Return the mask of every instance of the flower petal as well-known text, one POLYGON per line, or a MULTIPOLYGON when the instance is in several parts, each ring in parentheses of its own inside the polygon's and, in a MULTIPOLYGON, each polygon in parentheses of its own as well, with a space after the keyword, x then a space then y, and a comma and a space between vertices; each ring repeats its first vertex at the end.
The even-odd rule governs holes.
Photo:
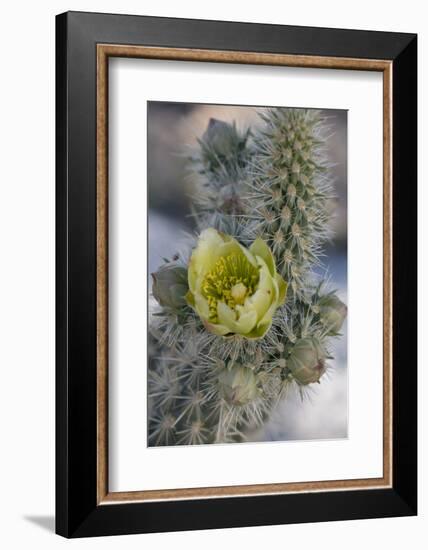
POLYGON ((225 241, 224 245, 216 251, 216 256, 217 258, 231 254, 243 255, 249 262, 249 263, 255 267, 257 267, 257 262, 255 256, 250 253, 248 249, 241 245, 238 241, 231 237, 228 237, 225 241))
POLYGON ((194 293, 197 291, 197 279, 212 269, 217 259, 214 253, 224 242, 222 237, 214 228, 208 228, 201 232, 196 248, 193 250, 188 269, 188 281, 190 290, 194 293))
POLYGON ((244 335, 248 334, 255 326, 257 322, 257 313, 255 310, 251 310, 241 315, 236 323, 236 332, 244 335))
POLYGON ((238 243, 241 249, 241 250, 249 262, 251 264, 255 267, 257 267, 257 258, 246 248, 238 243))
POLYGON ((263 259, 267 266, 272 277, 274 277, 276 272, 275 261, 272 253, 270 249, 263 239, 262 240, 259 236, 252 244, 249 249, 252 254, 259 257, 263 259))
POLYGON ((195 301, 193 293, 189 290, 186 294, 185 297, 188 304, 190 306, 194 309, 195 307, 195 301))
POLYGON ((200 294, 198 293, 194 295, 195 305, 195 310, 202 319, 208 319, 209 317, 209 306, 208 301, 200 294))
POLYGON ((284 279, 277 272, 276 277, 276 283, 277 281, 279 291, 278 306, 283 305, 285 301, 287 292, 288 285, 284 279))
POLYGON ((264 288, 259 288, 251 297, 247 298, 246 303, 250 304, 257 313, 260 318, 265 314, 269 307, 271 303, 272 299, 272 292, 269 292, 269 290, 264 288))
POLYGON ((257 323, 257 313, 253 308, 249 309, 242 306, 237 306, 237 311, 239 311, 240 315, 238 319, 236 319, 236 312, 224 303, 220 301, 217 306, 218 317, 221 324, 225 326, 229 327, 229 331, 239 334, 245 334, 251 331, 257 323))
POLYGON ((254 294, 245 301, 251 304, 257 312, 259 319, 263 318, 275 298, 275 290, 272 277, 271 276, 267 266, 259 256, 258 261, 260 267, 258 288, 254 294))
POLYGON ((274 300, 271 304, 269 308, 263 317, 259 320, 258 327, 272 322, 272 318, 278 306, 277 300, 274 300))
POLYGON ((228 305, 223 302, 218 302, 217 307, 217 313, 220 323, 228 327, 230 332, 235 332, 236 324, 236 313, 228 305))
POLYGON ((209 323, 211 322, 204 320, 203 322, 206 329, 210 332, 218 336, 224 336, 230 333, 231 332, 230 328, 220 324, 209 323))
POLYGON ((262 324, 259 323, 250 333, 246 334, 246 338, 255 339, 263 337, 267 332, 270 328, 272 323, 271 319, 269 322, 262 324))
MULTIPOLYGON (((272 299, 271 303, 269 307, 265 313, 259 320, 258 327, 260 327, 269 324, 268 328, 263 332, 265 332, 269 329, 271 324, 273 315, 279 305, 279 291, 278 284, 276 278, 270 278, 269 282, 271 283, 272 299)), ((258 258, 259 261, 264 263, 259 256, 258 258)), ((262 266, 261 271, 262 273, 263 268, 262 266)))

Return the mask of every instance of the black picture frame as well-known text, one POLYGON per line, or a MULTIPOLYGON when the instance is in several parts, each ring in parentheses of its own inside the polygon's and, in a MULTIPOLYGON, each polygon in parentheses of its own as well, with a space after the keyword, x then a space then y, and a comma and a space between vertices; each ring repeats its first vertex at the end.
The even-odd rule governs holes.
POLYGON ((56 375, 56 533, 66 537, 76 537, 342 520, 416 515, 417 511, 417 294, 417 236, 417 35, 409 34, 164 18, 71 12, 56 16, 56 375), (97 349, 96 280, 97 266, 96 183, 97 161, 96 48, 99 43, 281 54, 391 61, 393 98, 392 119, 392 264, 393 268, 392 319, 393 480, 390 488, 333 491, 200 499, 97 504, 97 349))

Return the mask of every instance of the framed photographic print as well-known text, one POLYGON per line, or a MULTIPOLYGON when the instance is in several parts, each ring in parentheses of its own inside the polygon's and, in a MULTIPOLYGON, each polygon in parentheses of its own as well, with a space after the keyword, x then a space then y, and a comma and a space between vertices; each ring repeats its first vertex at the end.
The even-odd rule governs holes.
POLYGON ((416 35, 406 34, 69 12, 57 16, 57 252, 56 513, 58 534, 73 537, 414 515, 417 509, 416 324, 416 35))

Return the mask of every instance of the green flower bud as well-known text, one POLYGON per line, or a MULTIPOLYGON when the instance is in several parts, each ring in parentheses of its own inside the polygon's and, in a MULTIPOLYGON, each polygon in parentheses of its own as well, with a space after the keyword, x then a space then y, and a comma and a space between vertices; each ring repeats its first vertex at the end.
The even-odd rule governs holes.
POLYGON ((334 294, 329 294, 329 295, 322 297, 319 303, 319 309, 321 322, 328 330, 328 334, 333 335, 339 332, 347 315, 347 306, 334 294))
POLYGON ((246 149, 246 145, 250 132, 246 132, 241 135, 238 131, 235 124, 231 124, 212 118, 211 118, 207 128, 200 141, 203 163, 207 169, 213 172, 219 172, 224 173, 224 170, 231 175, 236 174, 237 169, 244 166, 248 153, 246 149))
POLYGON ((203 139, 218 155, 225 155, 229 154, 231 146, 233 146, 236 136, 236 128, 229 123, 212 118, 209 121, 208 127, 203 135, 203 139))
POLYGON ((220 374, 219 379, 219 389, 221 397, 229 404, 239 406, 245 405, 253 400, 260 394, 257 385, 257 379, 253 372, 250 368, 237 364, 231 365, 220 374))
POLYGON ((164 264, 156 273, 152 273, 153 284, 152 285, 152 294, 161 306, 170 308, 176 310, 181 308, 186 305, 186 301, 185 296, 188 290, 187 275, 187 271, 185 268, 175 265, 164 264))
POLYGON ((325 362, 325 354, 316 340, 312 338, 305 338, 297 341, 293 347, 290 355, 287 361, 287 366, 290 370, 295 380, 302 385, 306 385, 311 383, 318 382, 321 377, 326 371, 325 362))

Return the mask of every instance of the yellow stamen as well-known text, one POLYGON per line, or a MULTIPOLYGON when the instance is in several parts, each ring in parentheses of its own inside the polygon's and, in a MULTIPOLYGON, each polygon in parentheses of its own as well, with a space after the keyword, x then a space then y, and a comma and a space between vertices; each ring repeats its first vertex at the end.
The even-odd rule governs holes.
POLYGON ((259 280, 259 273, 257 267, 253 266, 243 254, 232 253, 227 256, 219 258, 210 272, 206 274, 201 286, 202 293, 208 302, 210 314, 210 320, 217 323, 217 303, 220 301, 226 303, 230 308, 234 309, 236 305, 242 305, 246 297, 252 295, 259 280))

